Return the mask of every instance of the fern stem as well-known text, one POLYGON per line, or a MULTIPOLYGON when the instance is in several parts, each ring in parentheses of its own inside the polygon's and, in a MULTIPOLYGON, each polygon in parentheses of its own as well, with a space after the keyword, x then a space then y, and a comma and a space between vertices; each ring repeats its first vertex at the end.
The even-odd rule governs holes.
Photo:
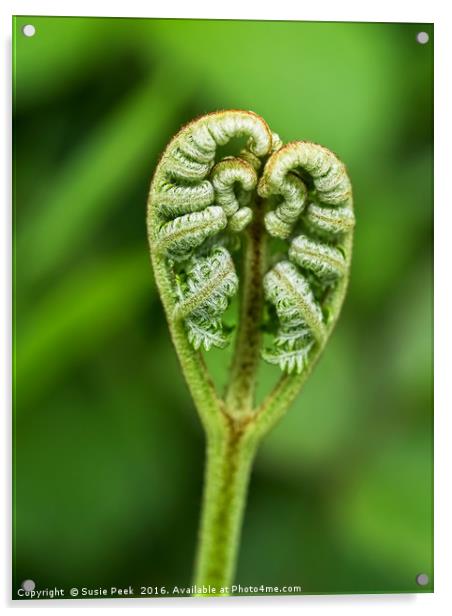
POLYGON ((233 580, 238 552, 243 515, 245 508, 247 490, 255 449, 255 440, 249 437, 249 432, 235 429, 236 424, 225 419, 224 429, 219 433, 207 437, 206 465, 204 485, 203 506, 199 536, 195 575, 195 595, 202 596, 230 595, 230 586, 233 580))
POLYGON ((245 233, 245 246, 241 279, 241 301, 239 323, 233 361, 225 400, 227 413, 232 417, 241 417, 251 413, 254 401, 256 374, 260 359, 261 343, 261 331, 260 327, 264 300, 264 295, 262 282, 266 267, 266 240, 264 224, 264 208, 261 200, 258 198, 254 208, 255 216, 245 233))

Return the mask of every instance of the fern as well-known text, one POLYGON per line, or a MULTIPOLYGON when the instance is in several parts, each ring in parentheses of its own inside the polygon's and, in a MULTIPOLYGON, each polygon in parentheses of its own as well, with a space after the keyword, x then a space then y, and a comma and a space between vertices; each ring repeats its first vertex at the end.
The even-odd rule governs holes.
POLYGON ((233 110, 210 113, 189 123, 170 141, 157 166, 150 188, 147 223, 153 268, 176 351, 207 436, 207 468, 195 584, 213 587, 212 594, 220 594, 233 578, 248 479, 254 454, 260 441, 285 412, 295 398, 323 350, 337 320, 344 299, 349 276, 354 222, 351 186, 344 164, 324 146, 299 140, 285 145, 260 116, 250 111, 233 110), (230 329, 223 322, 224 312, 240 288, 240 304, 232 364, 226 390, 222 396, 215 390, 202 356, 213 347, 224 348, 230 340, 230 329), (282 372, 279 382, 258 407, 255 402, 256 377, 261 357, 282 372), (236 155, 217 160, 217 149, 235 137, 245 137, 246 145, 236 155), (273 237, 286 246, 270 267, 267 255, 273 237), (272 332, 269 347, 263 350, 264 315, 269 315, 264 326, 272 332))
POLYGON ((268 161, 258 187, 259 192, 263 197, 277 196, 283 200, 275 211, 267 214, 265 220, 266 229, 271 236, 282 238, 288 238, 296 223, 304 224, 305 233, 289 240, 288 261, 277 264, 266 276, 264 283, 267 300, 275 305, 279 320, 279 329, 274 341, 274 346, 262 354, 265 360, 278 364, 283 371, 301 373, 308 365, 308 353, 316 346, 322 349, 338 315, 350 266, 351 250, 351 233, 354 223, 350 182, 344 166, 333 153, 320 145, 304 142, 293 142, 279 149, 268 161), (294 345, 296 329, 292 322, 299 322, 300 331, 308 328, 311 338, 304 336, 294 345), (301 178, 307 174, 313 185, 310 195, 311 202, 306 209, 308 190, 301 178), (290 319, 288 324, 287 306, 291 307, 290 319), (286 334, 288 326, 293 334, 288 338, 286 334), (342 279, 343 285, 335 284, 342 279))
POLYGON ((186 279, 183 284, 179 281, 177 285, 177 295, 180 299, 175 308, 174 318, 183 318, 189 339, 196 351, 202 347, 207 351, 213 346, 223 348, 227 344, 222 321, 222 316, 227 308, 230 299, 236 292, 238 288, 238 281, 233 262, 228 251, 222 247, 217 247, 210 252, 208 256, 192 258, 187 266, 186 279))

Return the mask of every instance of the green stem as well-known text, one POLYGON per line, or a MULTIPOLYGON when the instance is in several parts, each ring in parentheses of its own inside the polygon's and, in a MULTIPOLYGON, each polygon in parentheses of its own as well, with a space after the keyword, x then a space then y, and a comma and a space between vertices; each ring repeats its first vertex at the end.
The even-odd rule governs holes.
POLYGON ((203 502, 203 510, 199 536, 195 578, 195 594, 201 596, 230 595, 240 540, 240 535, 248 485, 256 444, 247 430, 237 429, 236 424, 225 418, 224 429, 217 435, 208 437, 203 502))
POLYGON ((241 304, 238 330, 232 366, 225 401, 228 414, 232 417, 241 417, 251 413, 254 401, 256 375, 260 359, 261 341, 261 332, 260 328, 264 299, 262 282, 266 266, 266 241, 263 219, 265 213, 262 201, 258 199, 253 208, 255 215, 245 234, 246 243, 243 260, 243 269, 241 279, 241 304))
POLYGON ((264 298, 262 282, 266 264, 265 236, 263 222, 264 209, 260 201, 254 208, 255 216, 245 235, 246 241, 243 262, 240 317, 233 362, 225 399, 222 429, 207 435, 206 470, 204 488, 202 516, 198 547, 195 584, 200 594, 217 595, 229 594, 228 588, 232 582, 235 568, 251 467, 257 443, 251 418, 254 401, 256 375, 260 359, 261 335, 260 325, 264 298))

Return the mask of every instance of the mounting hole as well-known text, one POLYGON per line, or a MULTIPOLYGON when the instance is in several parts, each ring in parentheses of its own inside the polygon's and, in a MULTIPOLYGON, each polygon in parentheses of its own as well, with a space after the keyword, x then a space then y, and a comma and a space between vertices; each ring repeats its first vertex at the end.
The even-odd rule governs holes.
POLYGON ((22 26, 22 32, 24 36, 28 37, 32 37, 35 35, 36 31, 35 27, 33 25, 29 24, 22 26))
POLYGON ((21 586, 24 591, 29 592, 33 591, 35 589, 36 585, 34 581, 30 579, 27 579, 22 582, 21 586))
POLYGON ((424 31, 420 32, 416 35, 416 39, 419 44, 424 44, 428 43, 429 39, 429 36, 427 32, 422 32, 424 31))
POLYGON ((421 573, 416 576, 416 581, 419 586, 426 586, 429 582, 429 576, 425 573, 421 573))

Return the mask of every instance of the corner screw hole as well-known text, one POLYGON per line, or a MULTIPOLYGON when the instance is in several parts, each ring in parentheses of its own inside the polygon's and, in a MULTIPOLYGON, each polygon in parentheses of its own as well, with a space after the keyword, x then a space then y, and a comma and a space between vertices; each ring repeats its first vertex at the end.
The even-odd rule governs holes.
POLYGON ((36 585, 34 581, 30 579, 27 579, 22 582, 21 586, 24 591, 29 592, 33 591, 35 589, 36 585))
POLYGON ((418 43, 423 45, 429 42, 429 37, 428 33, 424 32, 419 32, 416 37, 416 39, 418 43))
POLYGON ((32 37, 35 35, 36 31, 35 27, 33 25, 29 24, 26 25, 22 27, 22 32, 24 36, 28 37, 32 37))
POLYGON ((416 576, 416 581, 419 586, 426 586, 429 582, 429 577, 428 575, 424 573, 421 573, 416 576))

